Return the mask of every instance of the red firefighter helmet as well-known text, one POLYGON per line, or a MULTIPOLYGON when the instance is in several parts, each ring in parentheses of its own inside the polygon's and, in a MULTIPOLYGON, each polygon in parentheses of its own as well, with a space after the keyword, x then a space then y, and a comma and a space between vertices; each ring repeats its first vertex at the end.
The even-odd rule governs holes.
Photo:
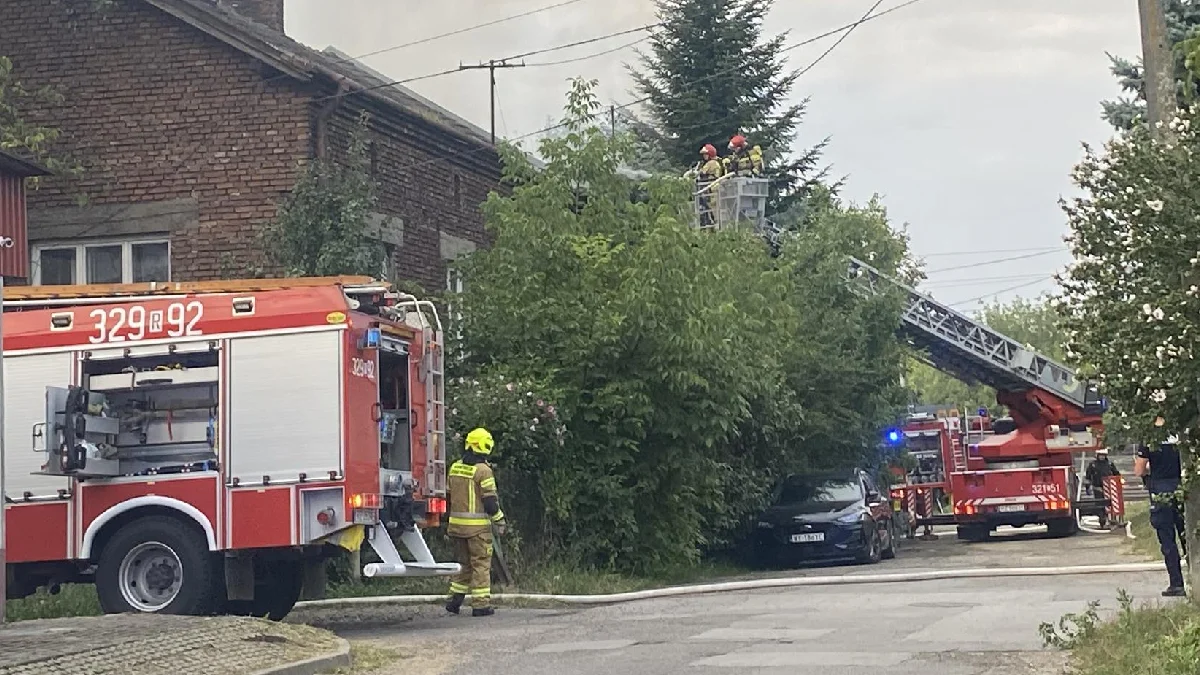
POLYGON ((705 144, 700 150, 701 156, 707 159, 715 158, 717 154, 716 148, 711 144, 705 144))
POLYGON ((737 148, 744 148, 747 144, 747 139, 742 135, 739 134, 734 136, 730 139, 729 146, 730 150, 737 148))

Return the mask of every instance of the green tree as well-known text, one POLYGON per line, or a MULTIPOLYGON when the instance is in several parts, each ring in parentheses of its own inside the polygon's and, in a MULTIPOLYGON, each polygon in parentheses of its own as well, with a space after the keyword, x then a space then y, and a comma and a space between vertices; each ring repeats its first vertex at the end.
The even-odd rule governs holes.
POLYGON ((699 148, 710 142, 723 154, 731 136, 740 133, 762 147, 772 185, 771 213, 785 212, 801 200, 808 184, 824 176, 813 172, 826 141, 796 156, 789 152, 808 100, 790 105, 785 103, 798 77, 798 71, 789 70, 781 52, 787 33, 764 40, 761 26, 773 3, 762 0, 656 0, 661 27, 652 35, 650 53, 641 56, 641 69, 630 67, 638 91, 647 97, 648 120, 634 124, 634 130, 657 149, 679 170, 697 163, 699 148))
MULTIPOLYGON (((28 88, 14 74, 12 60, 0 55, 0 149, 14 152, 34 159, 59 176, 70 178, 79 175, 83 170, 80 162, 54 146, 61 135, 57 127, 29 121, 28 116, 32 108, 46 109, 64 103, 64 98, 60 92, 51 87, 28 88)), ((82 194, 76 198, 81 203, 86 200, 82 194)))
POLYGON ((376 184, 370 173, 367 149, 367 119, 365 114, 351 133, 344 158, 317 158, 309 161, 295 186, 282 203, 277 217, 264 231, 263 246, 269 260, 293 276, 365 275, 379 278, 384 267, 384 249, 370 229, 370 216, 377 203, 376 184))
MULTIPOLYGON (((1094 376, 1114 404, 1114 417, 1129 435, 1148 443, 1160 442, 1169 434, 1179 434, 1185 459, 1189 547, 1197 551, 1195 515, 1200 512, 1196 457, 1200 402, 1200 360, 1196 360, 1196 317, 1200 312, 1200 233, 1194 224, 1200 204, 1194 178, 1200 174, 1200 120, 1194 106, 1169 123, 1168 138, 1158 142, 1143 124, 1111 140, 1101 152, 1086 147, 1085 157, 1074 170, 1073 179, 1084 194, 1063 204, 1070 223, 1070 242, 1076 261, 1061 280, 1064 291, 1059 303, 1066 318, 1068 358, 1078 362, 1086 374, 1094 376), (1160 415, 1166 422, 1161 428, 1152 423, 1160 415)), ((1194 565, 1190 566, 1193 586, 1199 582, 1194 565)))
MULTIPOLYGON (((865 233, 886 255, 895 255, 882 211, 831 207, 810 239, 796 239, 779 258, 772 258, 761 240, 744 231, 702 232, 691 227, 687 203, 690 187, 681 178, 655 177, 639 186, 644 198, 630 200, 632 182, 614 167, 630 158, 630 136, 605 134, 596 117, 605 113, 592 93, 594 82, 576 81, 567 101, 564 133, 539 141, 545 166, 535 171, 523 153, 504 147, 505 179, 515 187, 508 197, 493 193, 483 208, 495 243, 461 263, 469 283, 463 296, 463 345, 455 379, 495 391, 481 400, 507 401, 499 382, 527 388, 528 397, 555 403, 555 421, 566 429, 563 443, 538 436, 534 423, 528 435, 512 422, 497 422, 513 439, 515 457, 505 457, 505 440, 497 437, 499 471, 515 470, 523 494, 538 501, 537 527, 517 522, 525 541, 556 542, 560 554, 579 564, 643 571, 696 560, 703 550, 728 544, 768 493, 778 473, 817 462, 842 463, 857 459, 878 431, 868 420, 887 404, 896 380, 895 299, 854 297, 840 281, 846 253, 866 250, 865 233), (844 237, 848 250, 829 237, 844 237)), ((497 403, 480 415, 498 417, 513 406, 497 403)))
MULTIPOLYGON (((1168 32, 1168 39, 1173 49, 1180 105, 1184 105, 1193 97, 1200 79, 1189 73, 1187 66, 1188 49, 1184 48, 1184 43, 1197 35, 1197 30, 1200 26, 1200 4, 1190 0, 1163 0, 1168 32)), ((1109 54, 1112 74, 1117 77, 1123 94, 1116 99, 1102 102, 1102 117, 1119 131, 1126 131, 1132 128, 1139 117, 1144 117, 1146 111, 1143 72, 1140 56, 1135 60, 1109 54)))

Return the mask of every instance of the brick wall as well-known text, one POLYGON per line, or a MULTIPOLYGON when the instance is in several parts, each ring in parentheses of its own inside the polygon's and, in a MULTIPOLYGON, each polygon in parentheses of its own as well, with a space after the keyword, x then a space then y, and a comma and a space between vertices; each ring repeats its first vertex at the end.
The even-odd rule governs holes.
MULTIPOLYGON (((47 179, 30 196, 31 237, 92 237, 170 231, 173 279, 197 280, 244 275, 264 267, 258 236, 296 180, 299 165, 313 153, 313 122, 320 98, 333 91, 304 90, 307 86, 264 69, 257 61, 138 0, 111 0, 107 9, 97 11, 97 0, 0 0, 0 52, 13 59, 16 76, 30 87, 54 86, 66 97, 62 104, 29 112, 28 119, 60 128, 59 149, 81 159, 86 170, 81 180, 47 179), (81 211, 72 205, 78 192, 86 193, 89 205, 81 211)), ((383 212, 403 222, 403 236, 394 258, 398 275, 436 293, 445 287, 445 255, 488 242, 479 206, 500 178, 495 153, 480 152, 421 166, 437 154, 456 154, 471 146, 434 130, 418 118, 375 109, 372 137, 383 212)), ((330 120, 330 150, 346 147, 347 132, 357 119, 359 103, 349 96, 330 120)))
POLYGON ((254 227, 275 216, 277 199, 294 184, 297 164, 307 156, 309 143, 308 98, 284 77, 266 83, 257 62, 138 0, 117 0, 98 13, 94 0, 7 0, 0 3, 0 49, 13 60, 15 75, 29 87, 55 86, 65 98, 61 105, 29 112, 28 118, 61 129, 60 149, 82 159, 86 173, 79 182, 48 179, 29 195, 31 218, 36 225, 38 209, 72 206, 75 192, 82 191, 102 215, 76 233, 88 236, 111 234, 138 225, 120 205, 194 199, 196 217, 175 225, 171 234, 173 277, 180 281, 244 274, 261 263, 254 227))
MULTIPOLYGON (((477 151, 479 146, 455 142, 426 127, 380 114, 372 114, 370 126, 370 136, 373 171, 379 186, 379 208, 384 214, 398 218, 402 223, 402 245, 395 251, 394 264, 398 277, 415 281, 428 293, 442 292, 446 287, 446 259, 463 252, 463 244, 485 247, 490 243, 480 206, 499 182, 499 164, 495 153, 490 150, 477 151), (438 148, 437 155, 425 148, 438 148)), ((347 146, 350 132, 358 122, 360 108, 348 99, 329 119, 329 150, 336 158, 347 146)))

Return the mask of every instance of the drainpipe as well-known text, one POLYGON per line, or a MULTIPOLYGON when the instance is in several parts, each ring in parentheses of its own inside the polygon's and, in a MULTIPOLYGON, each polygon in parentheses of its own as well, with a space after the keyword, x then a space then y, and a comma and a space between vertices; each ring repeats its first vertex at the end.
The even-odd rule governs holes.
POLYGON ((325 159, 328 151, 327 133, 328 120, 341 104, 350 87, 345 76, 335 75, 338 85, 337 93, 324 104, 317 113, 315 123, 315 155, 317 159, 325 159))

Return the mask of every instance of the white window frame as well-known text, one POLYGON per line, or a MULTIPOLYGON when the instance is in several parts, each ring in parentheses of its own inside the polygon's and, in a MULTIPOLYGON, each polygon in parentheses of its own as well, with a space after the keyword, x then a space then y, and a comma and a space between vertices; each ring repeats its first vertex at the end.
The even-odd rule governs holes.
POLYGON ((122 249, 122 283, 133 283, 133 262, 132 249, 133 245, 156 244, 167 244, 167 280, 171 280, 171 243, 167 236, 88 240, 84 241, 50 241, 38 242, 31 247, 31 275, 30 284, 41 285, 40 253, 47 250, 75 249, 75 284, 87 284, 86 254, 89 247, 103 247, 120 245, 122 249))
MULTIPOLYGON (((446 290, 453 294, 460 294, 464 292, 464 279, 461 271, 449 265, 446 267, 446 290)), ((461 341, 462 333, 461 326, 462 316, 462 312, 452 300, 448 298, 447 303, 447 311, 448 319, 453 323, 455 339, 461 341)))

